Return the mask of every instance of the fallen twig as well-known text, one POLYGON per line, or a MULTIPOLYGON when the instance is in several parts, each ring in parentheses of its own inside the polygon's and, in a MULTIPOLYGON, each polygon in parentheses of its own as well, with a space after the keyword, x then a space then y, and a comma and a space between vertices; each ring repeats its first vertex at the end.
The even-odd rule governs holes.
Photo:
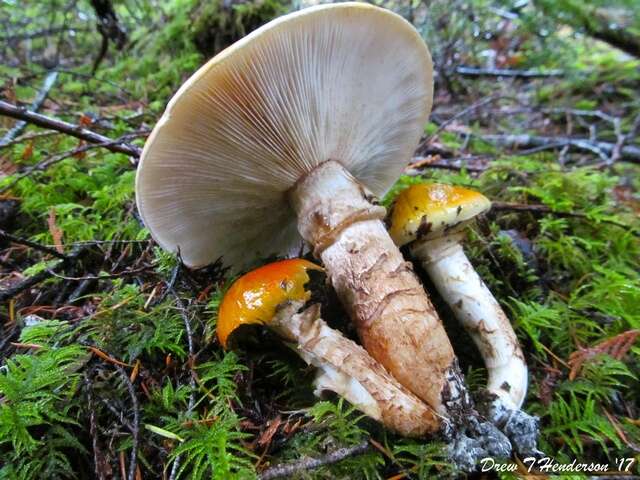
POLYGON ((0 230, 0 238, 3 238, 11 242, 26 246, 61 259, 67 259, 67 256, 61 253, 56 250, 21 237, 16 236, 9 233, 1 229, 0 230))
POLYGON ((12 104, 0 100, 0 115, 2 115, 28 122, 41 127, 58 131, 81 139, 94 144, 104 144, 104 148, 113 152, 125 154, 135 159, 139 158, 142 151, 140 147, 124 142, 120 142, 87 129, 80 126, 46 116, 12 104))
POLYGON ((424 174, 424 170, 429 168, 459 171, 464 169, 465 170, 472 173, 482 173, 490 167, 472 166, 462 163, 464 162, 482 159, 487 157, 479 156, 470 156, 464 157, 448 158, 444 161, 438 161, 429 156, 425 157, 417 157, 412 157, 412 161, 407 167, 403 173, 409 176, 418 176, 424 174))
POLYGON ((281 465, 277 465, 262 472, 259 476, 259 480, 269 480, 278 478, 289 477, 298 472, 310 470, 339 462, 347 458, 365 453, 371 448, 369 441, 365 441, 355 446, 338 449, 320 458, 305 458, 296 462, 281 465))
MULTIPOLYGON (((53 71, 48 73, 38 94, 31 105, 30 110, 35 112, 41 107, 54 84, 58 75, 58 71, 53 71)), ((0 147, 7 146, 27 125, 27 120, 20 120, 7 132, 0 141, 0 147)))
POLYGON ((87 377, 85 375, 84 380, 85 387, 87 394, 87 408, 89 412, 89 430, 92 441, 92 447, 95 473, 98 480, 104 480, 105 478, 104 472, 105 468, 105 458, 99 447, 98 432, 98 428, 91 387, 91 385, 87 377))
POLYGON ((94 240, 74 242, 67 244, 73 246, 88 246, 111 245, 117 245, 140 244, 148 244, 152 242, 152 240, 94 240))
MULTIPOLYGON (((191 371, 193 372, 194 357, 194 351, 193 334, 188 313, 183 301, 174 290, 173 285, 178 268, 174 270, 175 273, 169 283, 166 284, 166 291, 171 291, 171 292, 175 298, 178 309, 179 309, 184 322, 187 339, 189 358, 189 364, 191 371)), ((194 407, 195 403, 194 393, 196 385, 195 378, 193 373, 190 376, 190 387, 191 391, 189 397, 186 415, 189 416, 194 407)), ((169 480, 174 480, 177 476, 181 461, 181 457, 179 454, 174 460, 170 474, 169 480)))
MULTIPOLYGON (((510 147, 516 149, 529 149, 534 148, 549 149, 553 149, 567 146, 573 149, 587 151, 595 153, 608 162, 616 148, 616 144, 607 142, 602 142, 583 138, 563 137, 547 137, 524 134, 517 135, 483 135, 479 137, 486 142, 505 147, 510 147)), ((619 149, 619 159, 640 164, 640 147, 632 145, 621 145, 619 149)))
POLYGON ((10 34, 0 37, 0 42, 6 42, 28 40, 47 36, 51 36, 69 31, 78 32, 86 32, 90 29, 79 26, 62 26, 60 27, 55 27, 43 29, 31 32, 23 32, 10 34))
POLYGON ((137 454, 139 431, 139 407, 137 398, 135 393, 135 389, 127 374, 123 368, 116 364, 115 367, 121 375, 129 393, 132 403, 133 419, 132 428, 132 435, 133 439, 128 471, 127 480, 135 480, 137 459, 137 454))
POLYGON ((103 405, 114 414, 114 415, 118 420, 120 422, 132 433, 134 432, 134 427, 132 423, 126 418, 123 411, 119 410, 106 399, 101 396, 98 398, 103 405))
POLYGON ((448 126, 452 123, 461 118, 485 105, 501 99, 504 97, 501 95, 492 95, 476 102, 465 108, 449 118, 440 124, 434 133, 430 135, 420 144, 423 145, 429 144, 431 140, 444 130, 448 126))
POLYGON ((90 275, 79 277, 71 277, 58 274, 55 272, 51 272, 51 275, 63 280, 72 281, 82 281, 89 280, 91 281, 109 279, 114 279, 137 274, 154 269, 156 265, 147 265, 139 268, 126 270, 117 273, 100 275, 90 275))
POLYGON ((459 66, 455 70, 457 74, 465 76, 479 77, 483 76, 504 77, 537 78, 554 77, 563 76, 565 71, 559 70, 553 70, 543 71, 530 69, 526 70, 505 69, 493 68, 480 68, 463 66, 459 66))
POLYGON ((28 132, 21 136, 13 139, 2 146, 2 147, 6 147, 27 141, 54 135, 61 133, 53 130, 46 130, 44 131, 28 132))
POLYGON ((0 194, 6 192, 14 186, 20 181, 37 171, 43 171, 49 167, 65 159, 85 152, 92 149, 99 148, 107 148, 112 145, 121 144, 125 141, 136 137, 146 136, 149 132, 145 131, 143 132, 136 132, 124 135, 114 140, 107 142, 83 145, 83 146, 58 154, 52 156, 36 164, 25 169, 25 171, 16 176, 11 182, 0 190, 0 194))

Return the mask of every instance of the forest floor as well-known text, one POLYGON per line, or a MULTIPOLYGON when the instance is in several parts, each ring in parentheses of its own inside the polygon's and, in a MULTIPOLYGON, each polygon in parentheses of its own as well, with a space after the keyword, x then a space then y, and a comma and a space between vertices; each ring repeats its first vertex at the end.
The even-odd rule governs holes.
MULTIPOLYGON (((137 154, 173 92, 210 55, 201 53, 203 42, 213 45, 238 36, 285 9, 276 3, 241 4, 219 14, 190 2, 123 2, 116 11, 129 39, 119 52, 114 39, 102 59, 91 7, 55 2, 24 7, 5 2, 0 21, 9 27, 0 47, 0 100, 25 106, 108 138, 80 138, 60 132, 59 124, 44 129, 30 122, 11 133, 17 121, 0 116, 0 330, 0 479, 83 478, 276 478, 284 463, 298 466, 293 478, 454 478, 460 475, 448 462, 442 441, 400 438, 382 429, 341 400, 314 398, 311 369, 275 340, 225 352, 214 335, 218 302, 230 279, 218 264, 194 271, 180 266, 177 258, 159 249, 135 212, 134 187, 137 154), (221 35, 202 40, 212 21, 221 35), (307 458, 319 459, 312 469, 307 458)), ((403 11, 425 35, 437 67, 434 109, 419 147, 403 176, 385 198, 386 205, 408 184, 434 181, 472 187, 494 200, 495 207, 468 230, 465 251, 509 316, 523 348, 531 376, 525 411, 541 418, 540 448, 559 462, 608 463, 611 468, 637 474, 640 448, 640 199, 640 62, 609 46, 554 23, 527 8, 512 14, 477 2, 454 2, 435 2, 430 11, 403 11)), ((449 332, 472 392, 480 390, 487 374, 471 341, 457 328, 450 312, 423 276, 449 332)), ((516 473, 500 473, 501 478, 516 478, 516 473)), ((333 322, 351 334, 348 324, 333 322)))

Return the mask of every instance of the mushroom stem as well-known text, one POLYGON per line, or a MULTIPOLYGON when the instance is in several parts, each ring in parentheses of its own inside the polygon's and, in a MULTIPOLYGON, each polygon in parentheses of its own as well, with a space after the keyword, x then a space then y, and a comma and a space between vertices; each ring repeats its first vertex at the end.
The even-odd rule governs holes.
POLYGON ((305 362, 318 368, 318 372, 315 382, 317 396, 324 390, 333 391, 347 400, 367 415, 380 422, 390 429, 403 435, 417 437, 438 431, 444 421, 428 406, 398 383, 394 378, 361 347, 327 325, 320 317, 319 305, 315 304, 298 313, 304 302, 291 302, 281 307, 269 326, 281 336, 289 341, 305 362))
POLYGON ((355 325, 362 343, 371 356, 383 365, 399 382, 441 414, 445 415, 468 406, 469 398, 452 347, 436 312, 414 272, 388 234, 382 221, 386 211, 362 185, 336 161, 327 161, 317 167, 297 183, 289 193, 290 202, 298 216, 298 228, 302 237, 313 247, 315 255, 321 258, 333 286, 355 325))
POLYGON ((523 403, 527 388, 527 367, 516 336, 508 319, 499 304, 476 272, 459 243, 463 234, 459 232, 429 240, 420 240, 411 246, 411 254, 420 261, 442 297, 449 305, 477 346, 483 358, 489 374, 487 389, 490 393, 495 394, 508 409, 519 409, 523 403))

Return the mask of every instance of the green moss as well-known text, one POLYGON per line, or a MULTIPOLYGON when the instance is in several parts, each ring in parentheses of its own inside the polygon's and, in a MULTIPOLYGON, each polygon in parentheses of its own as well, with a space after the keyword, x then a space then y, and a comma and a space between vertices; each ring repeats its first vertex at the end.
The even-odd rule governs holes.
POLYGON ((194 43, 200 52, 206 57, 211 57, 255 29, 272 19, 286 12, 286 4, 278 0, 261 0, 256 2, 236 3, 232 2, 228 3, 222 0, 215 0, 204 4, 192 15, 195 19, 191 32, 194 43))

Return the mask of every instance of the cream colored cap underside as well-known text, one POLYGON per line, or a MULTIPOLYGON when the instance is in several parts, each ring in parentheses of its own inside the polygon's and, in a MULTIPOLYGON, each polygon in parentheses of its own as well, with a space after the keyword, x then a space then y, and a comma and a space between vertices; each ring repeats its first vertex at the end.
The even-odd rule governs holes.
POLYGON ((137 204, 143 219, 156 241, 166 250, 179 251, 187 266, 202 266, 222 257, 225 264, 240 268, 257 257, 290 252, 300 247, 294 216, 286 201, 286 193, 300 177, 328 159, 338 160, 374 193, 383 194, 401 173, 417 143, 431 107, 432 93, 432 67, 428 49, 412 26, 402 18, 386 10, 366 4, 344 3, 311 8, 282 17, 260 28, 215 57, 194 74, 175 95, 145 145, 136 180, 137 204))

